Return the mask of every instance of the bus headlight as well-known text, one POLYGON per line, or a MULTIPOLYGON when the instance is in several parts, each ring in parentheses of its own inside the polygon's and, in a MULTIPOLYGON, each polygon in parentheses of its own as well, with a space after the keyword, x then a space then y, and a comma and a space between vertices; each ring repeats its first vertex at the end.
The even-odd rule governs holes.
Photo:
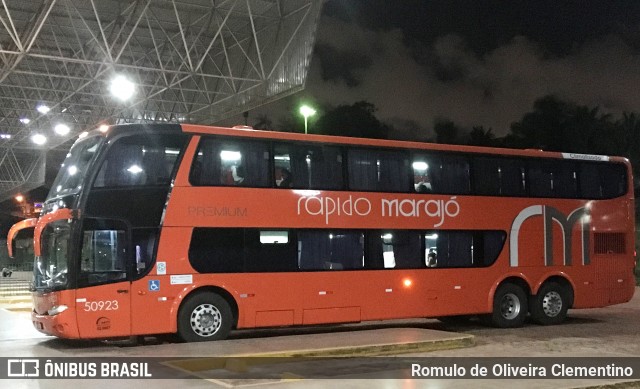
POLYGON ((63 312, 68 309, 68 306, 64 305, 58 305, 60 306, 55 306, 48 310, 47 313, 51 316, 56 315, 63 312))

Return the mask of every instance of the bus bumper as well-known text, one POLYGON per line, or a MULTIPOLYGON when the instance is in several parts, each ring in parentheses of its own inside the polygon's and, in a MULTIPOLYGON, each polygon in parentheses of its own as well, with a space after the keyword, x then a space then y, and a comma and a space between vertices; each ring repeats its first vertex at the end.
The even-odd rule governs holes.
POLYGON ((32 312, 32 322, 36 330, 44 334, 62 338, 79 339, 79 332, 76 323, 75 316, 75 312, 70 312, 69 310, 56 315, 41 315, 35 312, 32 312))

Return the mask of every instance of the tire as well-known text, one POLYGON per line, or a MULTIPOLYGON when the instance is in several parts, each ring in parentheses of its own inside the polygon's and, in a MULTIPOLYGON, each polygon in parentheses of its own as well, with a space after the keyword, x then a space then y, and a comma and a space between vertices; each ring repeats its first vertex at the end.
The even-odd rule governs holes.
POLYGON ((219 295, 211 292, 199 293, 187 299, 180 308, 178 316, 178 336, 186 342, 195 342, 226 339, 233 325, 233 315, 230 307, 227 301, 219 295))
POLYGON ((537 323, 543 325, 548 325, 559 324, 565 320, 570 303, 570 291, 566 287, 554 282, 547 282, 539 289, 538 294, 534 296, 530 308, 532 320, 537 323))
POLYGON ((500 286, 497 290, 494 296, 493 311, 488 318, 492 325, 499 328, 513 328, 522 326, 526 318, 528 312, 527 303, 527 296, 520 286, 513 284, 507 283, 500 286))

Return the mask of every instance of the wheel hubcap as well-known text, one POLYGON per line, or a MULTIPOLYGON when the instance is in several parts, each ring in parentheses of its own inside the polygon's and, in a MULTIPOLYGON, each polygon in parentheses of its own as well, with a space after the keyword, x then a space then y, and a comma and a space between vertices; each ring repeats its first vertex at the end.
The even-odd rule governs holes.
POLYGON ((213 335, 220 329, 222 322, 221 314, 217 307, 210 304, 201 304, 194 309, 190 317, 190 324, 193 331, 198 335, 204 337, 208 337, 213 335))
POLYGON ((558 292, 554 291, 546 293, 542 301, 542 305, 545 315, 549 317, 553 317, 557 316, 560 312, 562 308, 562 299, 558 292))
POLYGON ((509 293, 502 297, 500 305, 500 310, 502 317, 508 320, 512 320, 516 318, 519 314, 521 309, 521 303, 518 297, 515 294, 509 293))

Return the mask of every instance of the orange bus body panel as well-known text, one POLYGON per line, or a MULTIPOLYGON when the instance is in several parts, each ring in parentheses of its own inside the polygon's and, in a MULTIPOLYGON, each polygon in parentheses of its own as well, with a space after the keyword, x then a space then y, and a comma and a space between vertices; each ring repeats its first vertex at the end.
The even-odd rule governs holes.
POLYGON ((77 339, 80 338, 79 328, 76 317, 75 300, 75 290, 65 290, 46 293, 37 292, 33 292, 34 308, 32 315, 32 320, 34 325, 37 330, 43 333, 63 338, 77 339), (46 312, 51 308, 65 304, 69 309, 57 315, 50 315, 46 312))

